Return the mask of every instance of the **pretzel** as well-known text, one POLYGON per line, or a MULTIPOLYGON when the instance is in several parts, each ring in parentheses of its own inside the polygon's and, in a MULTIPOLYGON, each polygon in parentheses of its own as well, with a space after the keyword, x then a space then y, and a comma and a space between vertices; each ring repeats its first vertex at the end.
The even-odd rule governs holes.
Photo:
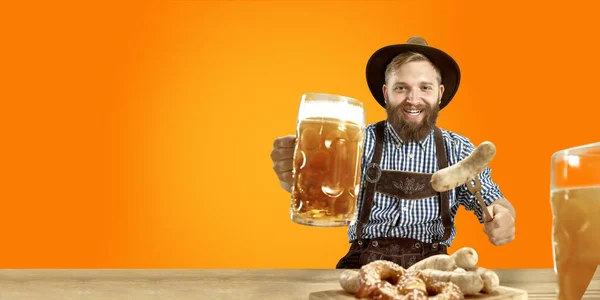
POLYGON ((420 270, 409 271, 392 262, 381 260, 377 260, 363 266, 358 272, 353 270, 346 270, 341 273, 340 278, 340 284, 346 292, 354 294, 356 298, 362 298, 386 300, 390 299, 409 300, 413 299, 460 300, 465 298, 459 287, 454 283, 440 281, 420 270))
POLYGON ((356 293, 356 298, 362 298, 368 296, 372 297, 379 296, 386 299, 393 299, 398 292, 396 285, 400 282, 400 277, 405 274, 404 268, 392 262, 381 260, 377 260, 364 265, 359 272, 360 289, 356 293))

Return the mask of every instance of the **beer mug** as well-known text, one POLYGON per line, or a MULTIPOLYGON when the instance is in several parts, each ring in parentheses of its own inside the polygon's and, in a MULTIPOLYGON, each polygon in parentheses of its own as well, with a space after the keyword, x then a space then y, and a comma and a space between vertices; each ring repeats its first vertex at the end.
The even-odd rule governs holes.
POLYGON ((291 218, 295 223, 312 226, 323 227, 335 227, 349 225, 357 216, 357 199, 359 192, 365 128, 365 114, 362 102, 352 98, 337 95, 313 93, 307 93, 302 96, 297 119, 296 133, 297 139, 294 151, 293 174, 293 184, 291 196, 291 218))
POLYGON ((600 198, 600 143, 595 143, 563 150, 553 154, 551 165, 551 203, 553 219, 552 236, 554 268, 558 283, 557 290, 559 300, 578 300, 582 298, 600 262, 600 198))

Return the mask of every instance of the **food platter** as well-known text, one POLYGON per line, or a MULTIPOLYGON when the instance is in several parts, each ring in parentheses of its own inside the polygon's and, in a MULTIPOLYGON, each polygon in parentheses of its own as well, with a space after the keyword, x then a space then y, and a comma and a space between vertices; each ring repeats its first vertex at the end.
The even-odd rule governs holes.
MULTIPOLYGON (((488 293, 481 293, 473 295, 469 295, 465 296, 465 299, 475 299, 498 300, 528 300, 528 295, 527 291, 503 286, 499 286, 494 292, 488 293)), ((332 290, 322 291, 310 293, 309 300, 348 300, 357 299, 355 296, 341 289, 337 290, 332 290)))
POLYGON ((391 261, 383 260, 375 260, 363 265, 359 270, 346 269, 340 273, 338 289, 314 292, 309 295, 309 299, 328 299, 332 300, 357 299, 436 299, 440 300, 475 299, 491 299, 495 300, 506 299, 528 299, 527 291, 501 285, 498 275, 493 271, 478 265, 478 255, 474 248, 464 247, 451 254, 441 254, 428 257, 405 268, 391 261))

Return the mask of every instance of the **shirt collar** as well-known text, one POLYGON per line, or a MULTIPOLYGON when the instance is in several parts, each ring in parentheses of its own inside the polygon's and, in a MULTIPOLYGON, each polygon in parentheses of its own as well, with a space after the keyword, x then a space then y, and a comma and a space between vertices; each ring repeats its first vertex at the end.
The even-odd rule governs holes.
MULTIPOLYGON (((396 144, 398 148, 402 147, 406 145, 413 144, 416 142, 412 141, 403 141, 398 135, 394 129, 388 121, 386 121, 386 131, 388 132, 388 136, 390 137, 394 144, 396 144)), ((431 131, 424 139, 417 143, 420 147, 424 151, 430 144, 434 134, 434 130, 431 130, 431 131)))

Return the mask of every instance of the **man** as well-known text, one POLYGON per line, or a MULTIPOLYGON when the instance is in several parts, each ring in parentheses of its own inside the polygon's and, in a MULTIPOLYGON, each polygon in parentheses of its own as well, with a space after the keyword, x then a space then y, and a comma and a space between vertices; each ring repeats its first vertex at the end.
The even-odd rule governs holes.
MULTIPOLYGON (((504 198, 497 184, 492 181, 489 167, 479 174, 482 188, 481 193, 492 219, 486 219, 476 199, 468 190, 465 184, 443 193, 434 192, 429 181, 434 172, 465 159, 475 148, 470 140, 458 134, 436 127, 438 112, 448 105, 458 89, 460 78, 460 70, 454 59, 441 50, 431 47, 421 37, 412 37, 405 44, 391 45, 380 49, 373 54, 367 64, 367 83, 373 96, 387 112, 387 120, 367 125, 362 163, 362 177, 358 205, 359 213, 357 222, 352 223, 348 229, 348 238, 351 243, 350 250, 338 263, 336 268, 358 268, 371 261, 381 259, 395 262, 406 268, 431 255, 446 254, 456 234, 454 219, 460 205, 475 213, 481 223, 485 223, 484 230, 492 244, 497 246, 512 242, 515 232, 515 211, 510 202, 504 198), (413 183, 412 188, 405 189, 402 184, 395 184, 395 189, 383 184, 390 183, 413 183), (415 186, 423 188, 415 190, 415 186)), ((281 185, 290 193, 293 180, 291 160, 293 156, 294 136, 276 138, 271 156, 281 185)))

